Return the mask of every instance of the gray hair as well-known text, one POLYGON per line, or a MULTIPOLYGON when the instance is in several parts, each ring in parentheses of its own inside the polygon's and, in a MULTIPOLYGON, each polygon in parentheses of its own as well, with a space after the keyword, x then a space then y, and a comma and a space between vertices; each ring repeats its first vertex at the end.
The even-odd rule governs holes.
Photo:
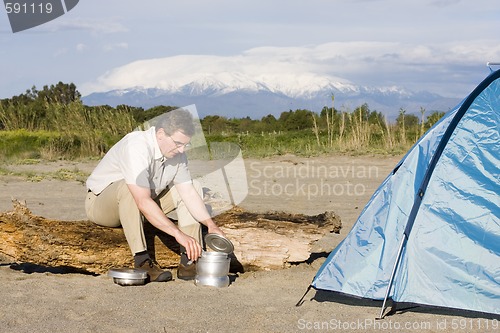
POLYGON ((195 128, 192 114, 188 111, 184 109, 175 109, 177 110, 170 111, 161 116, 159 123, 159 127, 163 128, 167 135, 173 135, 177 130, 188 136, 191 137, 195 134, 195 128))

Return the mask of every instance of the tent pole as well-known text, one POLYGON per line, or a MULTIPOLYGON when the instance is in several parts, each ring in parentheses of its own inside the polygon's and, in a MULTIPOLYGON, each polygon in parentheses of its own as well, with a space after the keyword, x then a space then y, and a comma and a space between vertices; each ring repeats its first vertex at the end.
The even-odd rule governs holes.
POLYGON ((399 246, 399 247, 395 263, 393 267, 389 282, 384 299, 382 306, 382 308, 378 319, 383 319, 383 314, 386 308, 386 303, 389 296, 390 292, 394 279, 396 271, 397 268, 401 257, 402 251, 407 239, 406 234, 405 232, 399 246))

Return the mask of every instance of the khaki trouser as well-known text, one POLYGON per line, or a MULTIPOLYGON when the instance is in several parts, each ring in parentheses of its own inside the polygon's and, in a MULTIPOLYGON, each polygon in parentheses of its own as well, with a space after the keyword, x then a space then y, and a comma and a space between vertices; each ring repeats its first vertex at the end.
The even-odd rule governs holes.
MULTIPOLYGON (((122 226, 132 254, 147 250, 147 246, 143 226, 144 217, 138 208, 124 180, 122 180, 111 184, 107 187, 97 196, 91 192, 87 194, 85 206, 87 217, 92 221, 97 224, 108 227, 117 227, 122 226)), ((160 206, 166 215, 176 209, 178 221, 178 228, 187 235, 193 237, 202 245, 201 224, 192 216, 178 194, 177 190, 174 187, 161 195, 155 200, 160 206)), ((202 190, 201 186, 198 182, 192 181, 198 193, 202 196, 202 190)))

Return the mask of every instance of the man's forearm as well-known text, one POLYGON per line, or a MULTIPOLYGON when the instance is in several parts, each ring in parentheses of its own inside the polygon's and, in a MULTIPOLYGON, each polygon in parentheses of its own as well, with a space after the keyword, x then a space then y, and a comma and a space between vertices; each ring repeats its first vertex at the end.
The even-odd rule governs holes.
POLYGON ((199 222, 209 227, 209 224, 214 223, 212 220, 210 215, 207 210, 204 202, 192 184, 177 184, 176 187, 178 193, 189 211, 194 218, 199 222))

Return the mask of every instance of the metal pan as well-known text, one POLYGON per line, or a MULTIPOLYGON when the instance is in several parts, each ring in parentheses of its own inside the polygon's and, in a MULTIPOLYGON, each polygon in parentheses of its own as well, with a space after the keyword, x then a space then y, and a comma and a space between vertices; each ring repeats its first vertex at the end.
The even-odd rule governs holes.
POLYGON ((112 277, 114 282, 119 285, 124 286, 144 285, 146 283, 147 275, 147 271, 142 269, 134 268, 119 268, 115 269, 110 269, 108 272, 108 276, 112 277))

